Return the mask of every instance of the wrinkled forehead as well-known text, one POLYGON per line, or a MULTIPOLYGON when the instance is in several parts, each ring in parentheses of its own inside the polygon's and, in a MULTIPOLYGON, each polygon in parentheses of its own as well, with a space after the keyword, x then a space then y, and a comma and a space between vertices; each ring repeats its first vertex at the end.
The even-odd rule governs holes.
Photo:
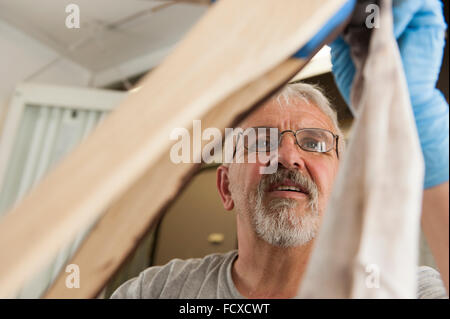
POLYGON ((251 127, 275 127, 281 130, 297 130, 303 128, 323 128, 336 133, 331 119, 318 107, 312 103, 298 99, 291 99, 290 104, 281 104, 275 99, 270 99, 247 116, 238 126, 244 129, 251 127))

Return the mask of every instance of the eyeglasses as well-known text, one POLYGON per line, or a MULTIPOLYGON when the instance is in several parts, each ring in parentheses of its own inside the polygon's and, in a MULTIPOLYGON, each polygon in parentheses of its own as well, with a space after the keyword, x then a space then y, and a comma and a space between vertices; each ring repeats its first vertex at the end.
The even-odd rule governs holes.
POLYGON ((337 156, 339 159, 338 146, 339 136, 325 129, 317 128, 304 128, 296 131, 290 130, 286 130, 278 133, 278 137, 274 134, 270 134, 270 128, 264 127, 257 127, 252 128, 257 135, 253 138, 251 134, 242 133, 241 135, 244 135, 243 142, 245 149, 250 152, 269 152, 278 148, 281 143, 283 135, 287 133, 291 133, 295 136, 296 143, 301 149, 310 152, 314 152, 323 153, 331 151, 335 148, 337 156))

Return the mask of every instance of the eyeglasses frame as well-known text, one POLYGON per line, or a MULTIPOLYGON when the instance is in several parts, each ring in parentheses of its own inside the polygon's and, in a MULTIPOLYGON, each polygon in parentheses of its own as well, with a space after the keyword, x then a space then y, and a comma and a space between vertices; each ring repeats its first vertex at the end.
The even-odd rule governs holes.
MULTIPOLYGON (((336 151, 337 158, 339 159, 339 153, 338 149, 339 141, 339 135, 337 135, 330 131, 326 129, 320 128, 303 128, 295 131, 293 130, 285 130, 279 133, 278 143, 277 148, 280 146, 282 138, 284 134, 289 132, 293 134, 296 144, 303 150, 308 152, 321 153, 328 153, 334 148, 336 151), (305 149, 300 145, 297 139, 297 134, 302 131, 309 130, 311 129, 320 130, 325 131, 332 134, 333 138, 333 146, 330 150, 323 152, 318 152, 305 149)), ((236 146, 233 153, 233 158, 234 158, 239 140, 239 138, 236 141, 236 146)), ((270 130, 270 127, 250 127, 254 129, 263 128, 269 128, 270 130)), ((238 137, 240 137, 243 133, 241 132, 240 131, 238 137)), ((248 148, 247 148, 244 143, 244 147, 248 152, 248 148)), ((259 152, 261 151, 256 151, 259 152)))

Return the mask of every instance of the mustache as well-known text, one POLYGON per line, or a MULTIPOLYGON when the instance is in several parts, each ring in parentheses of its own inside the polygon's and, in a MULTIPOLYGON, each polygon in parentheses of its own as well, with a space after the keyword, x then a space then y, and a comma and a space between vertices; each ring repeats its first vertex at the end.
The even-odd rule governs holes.
POLYGON ((272 174, 266 174, 262 176, 260 183, 260 190, 264 192, 268 190, 273 184, 277 184, 285 182, 287 180, 299 185, 307 191, 309 196, 311 200, 316 200, 318 197, 318 193, 319 193, 317 185, 309 176, 303 174, 296 170, 292 170, 283 168, 278 168, 276 172, 272 174))

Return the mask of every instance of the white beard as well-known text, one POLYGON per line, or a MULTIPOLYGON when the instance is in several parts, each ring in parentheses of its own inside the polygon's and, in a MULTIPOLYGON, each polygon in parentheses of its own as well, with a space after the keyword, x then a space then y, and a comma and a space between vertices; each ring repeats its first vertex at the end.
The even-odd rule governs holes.
POLYGON ((298 246, 306 244, 316 236, 320 222, 320 218, 317 207, 317 201, 311 200, 302 216, 297 216, 295 210, 299 203, 294 199, 283 198, 277 199, 272 199, 266 206, 264 203, 264 192, 258 189, 253 199, 254 210, 251 216, 251 221, 257 236, 264 240, 269 244, 285 248, 298 246))

